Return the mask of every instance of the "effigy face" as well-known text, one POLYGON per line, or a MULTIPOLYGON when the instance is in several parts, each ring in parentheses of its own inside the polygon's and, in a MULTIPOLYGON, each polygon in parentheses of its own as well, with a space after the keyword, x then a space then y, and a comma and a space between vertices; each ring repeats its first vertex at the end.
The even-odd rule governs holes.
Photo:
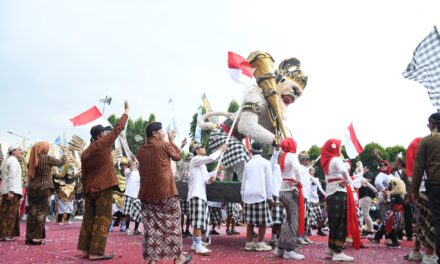
POLYGON ((291 136, 285 127, 284 122, 287 118, 287 107, 298 99, 302 94, 307 82, 307 77, 304 76, 300 68, 300 61, 295 58, 289 58, 282 61, 277 69, 274 68, 274 60, 268 53, 261 51, 255 51, 250 54, 248 58, 251 65, 254 69, 254 76, 257 82, 257 86, 249 90, 244 99, 243 111, 239 117, 238 126, 238 131, 242 134, 257 142, 265 144, 276 144, 276 141, 291 136))

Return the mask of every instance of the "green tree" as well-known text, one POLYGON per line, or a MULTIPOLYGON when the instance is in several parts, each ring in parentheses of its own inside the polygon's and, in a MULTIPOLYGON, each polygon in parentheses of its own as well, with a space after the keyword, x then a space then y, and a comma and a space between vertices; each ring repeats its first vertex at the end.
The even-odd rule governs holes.
POLYGON ((382 146, 377 143, 373 142, 369 143, 370 144, 365 145, 363 152, 361 153, 359 157, 365 167, 367 165, 371 166, 373 172, 376 173, 378 172, 377 167, 378 164, 376 156, 374 154, 374 150, 376 149, 381 157, 382 158, 388 160, 389 156, 387 152, 382 146))
POLYGON ((154 113, 151 113, 149 116, 147 123, 148 124, 155 122, 156 122, 156 118, 154 113))
POLYGON ((229 104, 227 112, 232 113, 236 113, 234 112, 238 111, 239 107, 239 105, 236 100, 231 100, 229 104))
MULTIPOLYGON (((135 154, 137 150, 145 141, 143 140, 146 138, 145 129, 148 124, 155 121, 155 115, 152 113, 147 121, 140 117, 136 120, 129 118, 127 124, 126 134, 127 140, 130 150, 135 154)), ((119 120, 119 118, 113 114, 114 115, 108 116, 108 120, 113 127, 116 125, 119 120)))
MULTIPOLYGON (((312 145, 307 152, 310 158, 310 160, 314 161, 315 160, 320 156, 321 152, 321 148, 316 145, 312 145)), ((321 166, 320 160, 319 160, 314 164, 313 168, 314 167, 316 171, 314 175, 322 180, 326 179, 325 178, 325 176, 321 166)))
POLYGON ((406 157, 406 151, 405 147, 401 146, 402 145, 398 145, 394 146, 385 148, 388 155, 390 163, 395 161, 398 154, 401 153, 402 153, 403 156, 406 157))

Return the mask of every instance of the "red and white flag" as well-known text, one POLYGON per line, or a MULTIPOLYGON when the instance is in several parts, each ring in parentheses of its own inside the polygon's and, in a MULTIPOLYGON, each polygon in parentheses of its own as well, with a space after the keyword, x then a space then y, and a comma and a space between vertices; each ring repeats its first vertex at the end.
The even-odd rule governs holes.
POLYGON ((344 134, 344 140, 346 152, 350 159, 354 159, 363 151, 363 147, 362 146, 358 140, 356 134, 354 130, 353 123, 350 123, 344 134))
POLYGON ((228 54, 228 62, 229 72, 232 79, 239 83, 243 84, 247 86, 251 84, 252 80, 253 72, 252 68, 249 62, 245 59, 239 55, 233 52, 229 51, 228 54))
POLYGON ((86 111, 70 119, 72 122, 74 126, 82 126, 88 129, 90 129, 94 126, 100 124, 105 127, 107 126, 111 126, 111 125, 108 120, 107 120, 96 106, 92 107, 86 111))

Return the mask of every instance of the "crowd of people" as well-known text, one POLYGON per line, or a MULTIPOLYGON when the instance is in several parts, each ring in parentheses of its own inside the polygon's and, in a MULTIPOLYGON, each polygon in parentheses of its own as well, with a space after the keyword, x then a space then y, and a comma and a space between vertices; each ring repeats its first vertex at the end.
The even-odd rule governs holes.
POLYGON ((134 159, 123 158, 116 165, 112 154, 113 146, 128 120, 129 107, 126 101, 124 113, 114 127, 93 126, 90 143, 81 155, 81 176, 75 175, 65 154, 58 159, 49 155, 49 144, 45 142, 33 143, 27 165, 23 164, 23 150, 17 145, 10 145, 5 156, 1 155, 1 168, 0 241, 11 241, 20 234, 19 225, 20 214, 26 212, 26 245, 41 245, 45 243, 45 225, 50 211, 58 224, 69 223, 72 216, 77 215, 82 220, 77 249, 82 251, 82 257, 92 260, 112 259, 114 255, 105 253, 107 235, 117 227, 128 235, 143 235, 143 258, 150 263, 163 259, 174 259, 175 263, 189 263, 192 255, 182 251, 182 237, 192 237, 191 251, 198 255, 210 255, 209 243, 202 238, 220 234, 216 230, 225 222, 227 235, 237 235, 236 225, 246 225, 245 251, 274 251, 275 256, 299 261, 308 257, 299 252, 298 246, 314 243, 310 235, 328 236, 328 247, 326 253, 333 261, 342 262, 355 260, 343 252, 348 241, 356 249, 366 248, 363 238, 378 244, 385 236, 385 246, 396 249, 404 238, 414 242, 414 247, 404 259, 426 263, 438 263, 440 232, 440 164, 440 112, 429 116, 430 135, 414 140, 406 152, 406 158, 399 154, 394 161, 385 160, 376 152, 378 172, 375 176, 372 166, 364 166, 359 160, 353 169, 350 160, 345 159, 341 153, 341 140, 329 139, 321 149, 320 164, 325 177, 321 180, 315 176, 317 160, 312 161, 306 152, 298 152, 295 140, 288 137, 270 148, 270 161, 262 156, 263 144, 252 142, 250 157, 232 171, 220 169, 209 172, 206 165, 216 162, 228 148, 228 144, 220 144, 209 156, 202 144, 190 143, 189 152, 182 160, 186 139, 178 146, 174 143, 176 132, 166 134, 159 122, 150 123, 146 128, 146 141, 137 151, 134 159), (207 186, 222 180, 239 182, 242 203, 208 200, 207 186), (185 199, 177 190, 176 181, 187 182, 188 192, 185 199), (266 228, 271 228, 271 240, 266 242, 266 228), (173 173, 171 161, 177 161, 178 169, 173 173), (133 232, 129 227, 134 221, 133 232), (142 222, 143 232, 138 228, 142 222), (422 253, 422 245, 427 249, 422 253))

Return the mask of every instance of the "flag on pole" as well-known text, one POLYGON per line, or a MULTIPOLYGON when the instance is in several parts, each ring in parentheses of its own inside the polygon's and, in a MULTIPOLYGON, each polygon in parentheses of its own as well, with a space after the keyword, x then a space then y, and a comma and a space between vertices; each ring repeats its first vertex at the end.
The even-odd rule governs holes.
POLYGON ((171 120, 172 124, 172 129, 177 133, 175 134, 179 134, 176 121, 175 113, 175 109, 174 104, 172 99, 171 97, 168 101, 168 103, 170 111, 171 120))
MULTIPOLYGON (((207 113, 208 112, 213 112, 212 108, 211 107, 209 102, 205 93, 203 93, 202 98, 203 105, 207 113)), ((212 123, 217 124, 218 124, 218 118, 215 116, 214 116, 209 119, 212 123)))
POLYGON ((58 145, 62 145, 62 141, 60 136, 58 136, 55 140, 55 144, 58 145))
POLYGON ((432 104, 440 112, 440 36, 437 27, 434 26, 434 28, 431 32, 417 47, 414 52, 412 61, 409 64, 403 74, 405 78, 416 81, 425 86, 432 104))
MULTIPOLYGON (((94 126, 100 124, 105 127, 108 126, 112 126, 108 120, 104 116, 96 106, 93 107, 75 117, 70 119, 74 126, 81 126, 89 130, 94 126)), ((125 132, 122 132, 119 136, 117 141, 115 141, 115 148, 120 148, 121 144, 127 156, 131 159, 135 159, 134 155, 129 148, 128 142, 125 135, 125 132)))
POLYGON ((344 140, 346 152, 350 159, 354 159, 355 158, 361 153, 362 153, 363 149, 362 145, 359 142, 356 135, 353 125, 353 123, 350 123, 344 134, 344 140))
MULTIPOLYGON (((201 128, 198 124, 198 122, 197 122, 194 136, 195 141, 197 141, 200 145, 202 140, 201 135, 201 128)), ((202 116, 202 110, 200 107, 197 111, 197 120, 202 116)))
POLYGON ((239 55, 230 51, 228 53, 228 62, 229 72, 232 79, 239 83, 243 84, 247 86, 251 84, 253 72, 252 68, 249 62, 245 59, 239 55))
POLYGON ((90 129, 94 126, 100 124, 104 126, 111 126, 111 125, 108 120, 104 117, 100 110, 95 106, 92 107, 86 111, 70 119, 72 122, 74 126, 83 126, 88 129, 90 129))

